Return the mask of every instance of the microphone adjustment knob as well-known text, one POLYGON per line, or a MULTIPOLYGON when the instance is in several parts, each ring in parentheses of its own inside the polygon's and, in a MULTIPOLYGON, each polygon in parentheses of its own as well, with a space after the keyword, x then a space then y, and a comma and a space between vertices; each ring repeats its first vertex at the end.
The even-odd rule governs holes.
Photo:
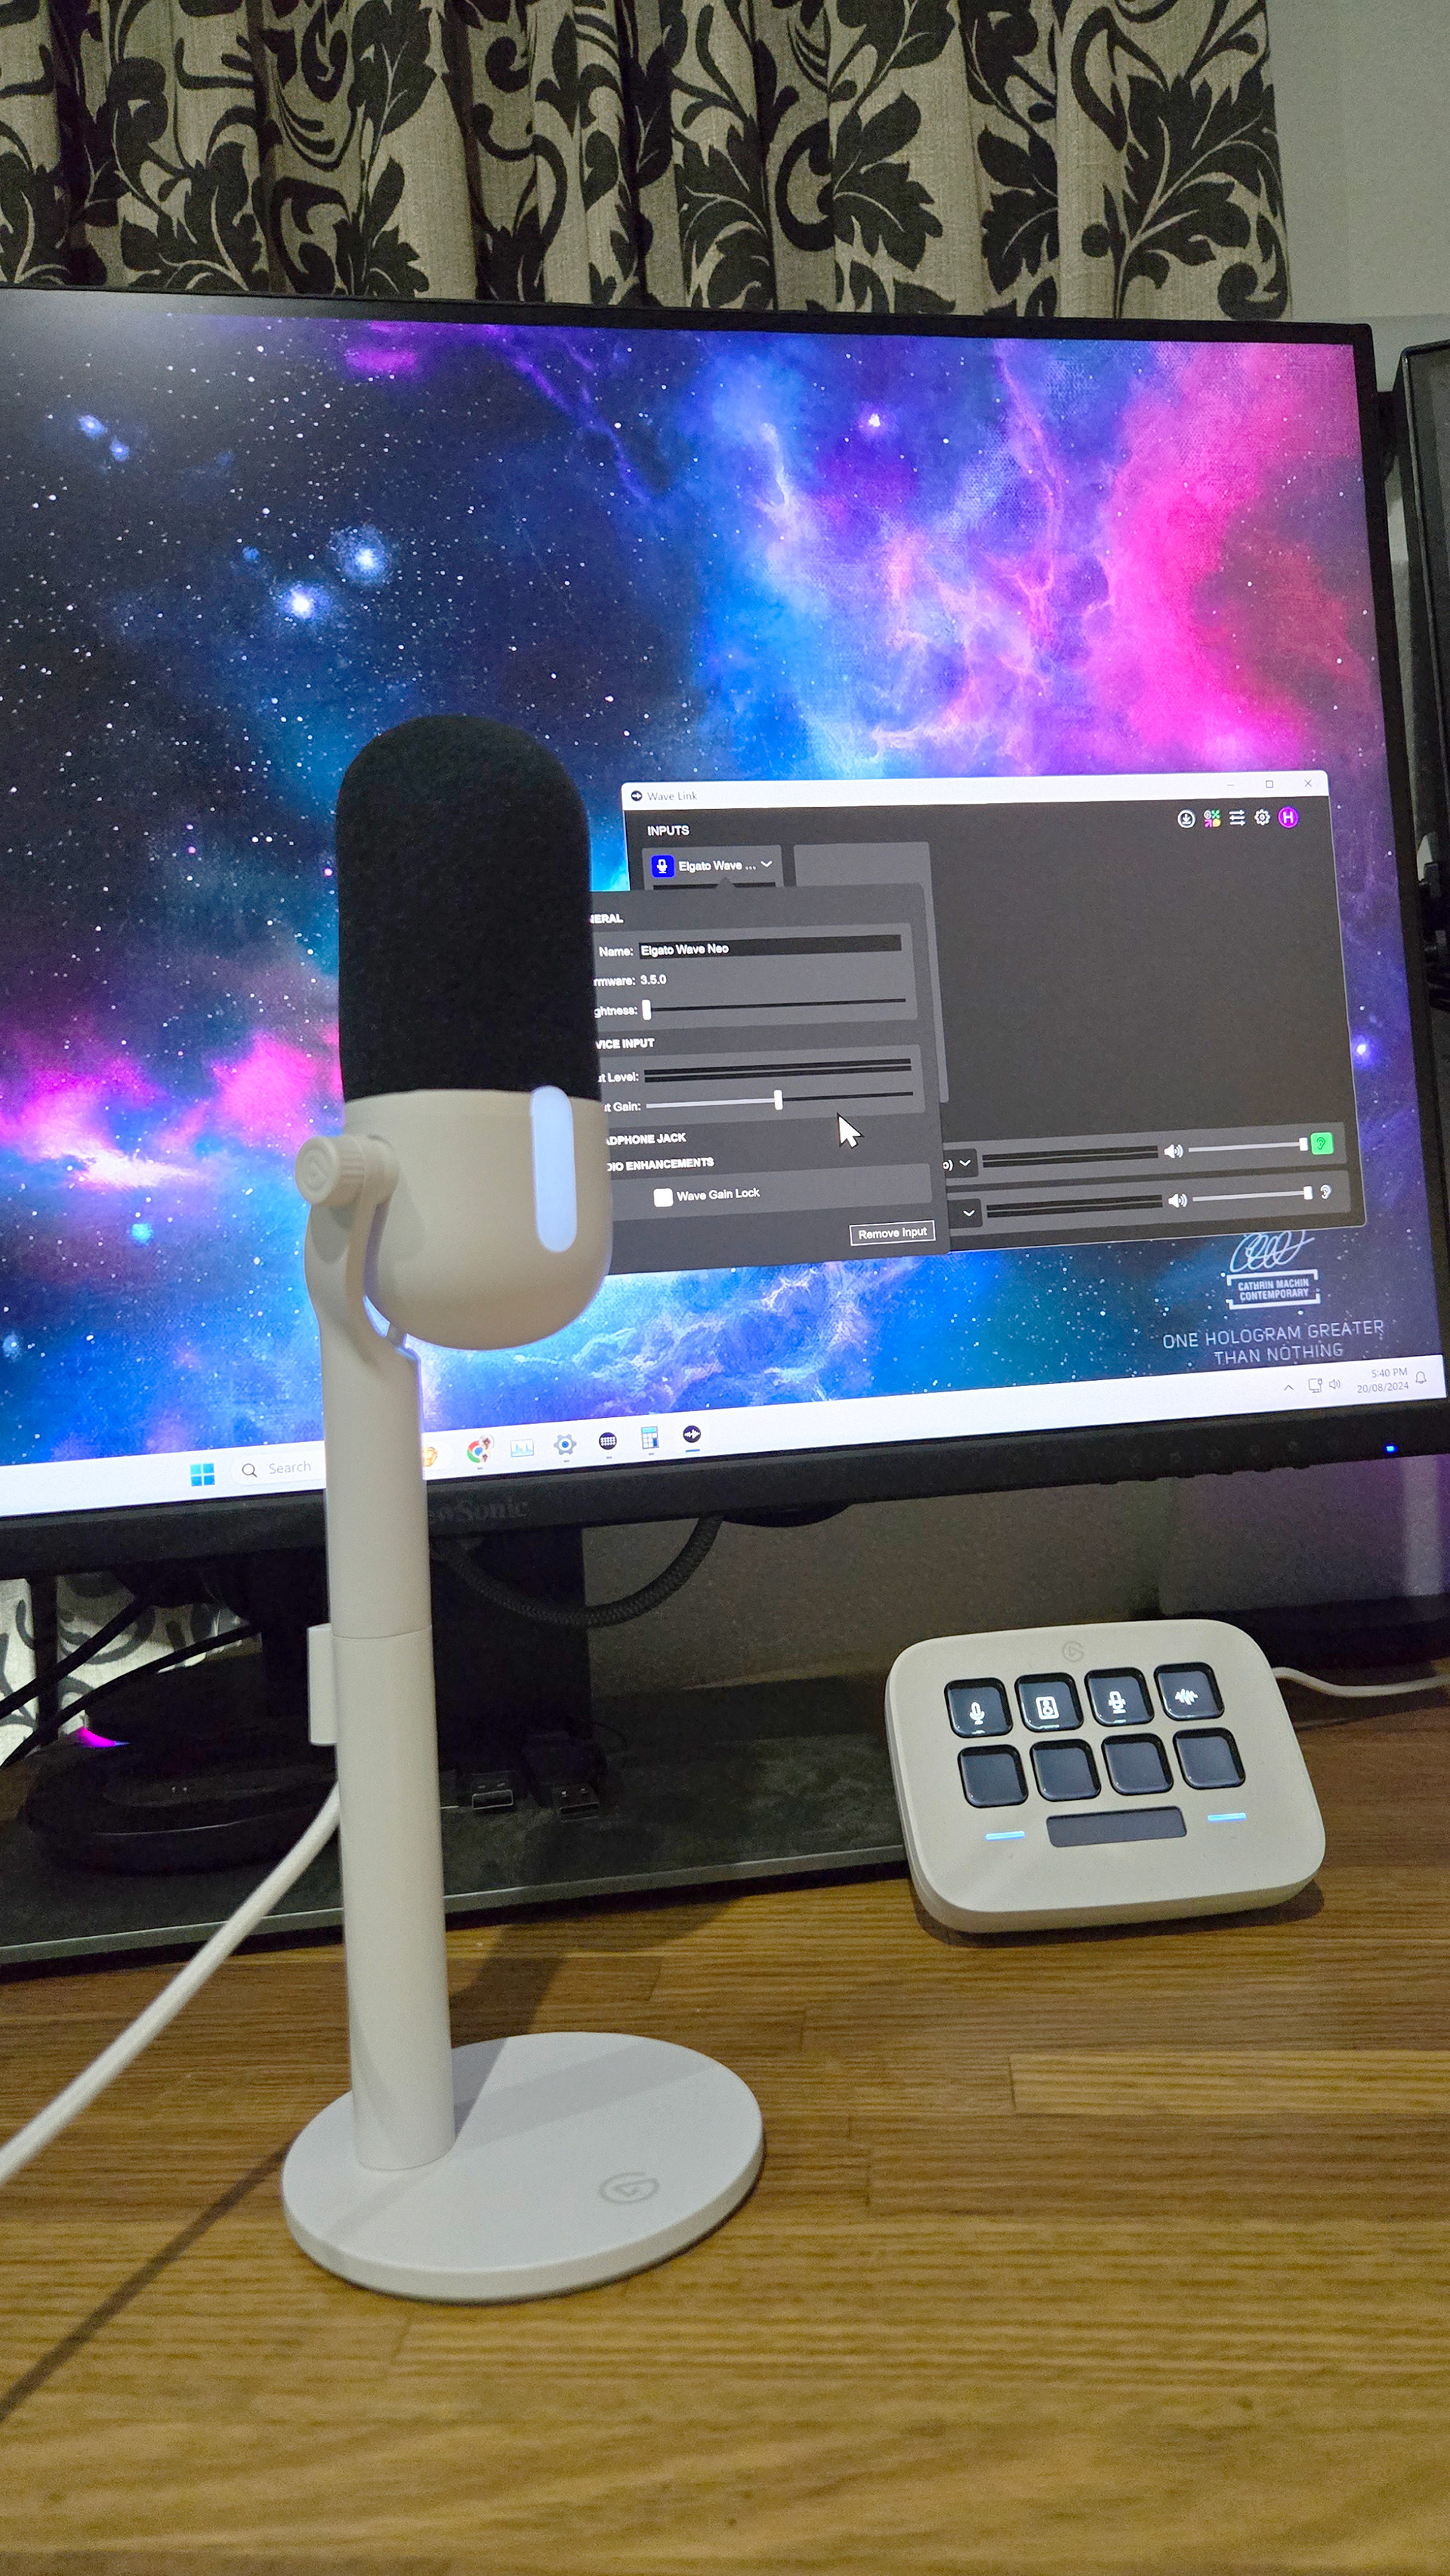
POLYGON ((352 1133, 314 1137, 306 1141, 295 1158, 294 1177, 301 1196, 312 1206, 343 1207, 357 1200, 368 1174, 368 1157, 362 1140, 352 1133))

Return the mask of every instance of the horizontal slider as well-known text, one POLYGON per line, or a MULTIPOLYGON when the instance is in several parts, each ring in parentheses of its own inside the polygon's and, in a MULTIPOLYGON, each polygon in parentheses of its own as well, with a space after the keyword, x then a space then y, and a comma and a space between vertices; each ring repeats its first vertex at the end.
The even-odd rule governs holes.
POLYGON ((1127 1209, 1161 1209, 1164 1203, 1161 1192, 1152 1194, 1099 1196, 1007 1202, 986 1206, 985 1213, 989 1219, 1016 1218, 1116 1211, 1127 1209))
POLYGON ((692 1060, 688 1065, 670 1066, 657 1061, 643 1073, 645 1086, 740 1078, 775 1081, 794 1076, 816 1076, 834 1081, 856 1074, 912 1073, 911 1057, 880 1056, 867 1059, 797 1060, 709 1062, 692 1060))
POLYGON ((652 1017, 656 1020, 675 1016, 732 1013, 754 1018, 766 1011, 799 1013, 809 1009, 891 1007, 905 1005, 908 997, 904 995, 866 996, 832 994, 805 996, 773 1001, 732 1002, 723 998, 690 1005, 666 1005, 652 999, 652 1017))
POLYGON ((1049 1149, 1029 1152, 982 1152, 981 1159, 983 1169, 1011 1169, 1043 1166, 1118 1163, 1158 1159, 1160 1149, 1156 1144, 1147 1146, 1049 1149))

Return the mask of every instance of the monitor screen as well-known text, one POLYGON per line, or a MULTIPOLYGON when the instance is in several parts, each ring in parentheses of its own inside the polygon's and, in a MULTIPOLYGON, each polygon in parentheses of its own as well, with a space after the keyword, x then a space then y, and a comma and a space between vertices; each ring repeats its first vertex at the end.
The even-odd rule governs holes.
POLYGON ((914 1459, 975 1444, 968 1482, 1022 1481, 1010 1444, 1049 1434, 1061 1475, 1114 1471, 1114 1431, 1197 1432, 1287 1423, 1274 1455, 1353 1453, 1365 1411, 1444 1399, 1444 1326, 1402 920, 1355 352, 1349 333, 850 325, 376 309, 34 292, 4 298, 0 675, 5 741, 0 1513, 10 1518, 307 1491, 322 1484, 318 1363, 290 1161, 306 1133, 338 1123, 331 815, 345 765, 374 733, 421 712, 474 711, 524 726, 559 753, 584 793, 593 832, 598 1019, 617 1223, 612 1275, 574 1327, 521 1351, 420 1353, 429 1477, 508 1490, 523 1515, 611 1518, 749 1462, 914 1459))

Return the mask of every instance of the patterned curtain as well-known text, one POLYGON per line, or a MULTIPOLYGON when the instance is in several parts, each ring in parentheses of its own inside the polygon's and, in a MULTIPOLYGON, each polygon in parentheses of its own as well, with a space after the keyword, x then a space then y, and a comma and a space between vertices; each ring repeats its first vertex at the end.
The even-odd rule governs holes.
POLYGON ((892 313, 981 312, 1164 319, 1286 314, 1289 292, 1264 0, 0 0, 0 278, 19 284, 112 283, 150 289, 892 313))
MULTIPOLYGON (((0 1579, 0 1699, 25 1686, 34 1678, 36 1668, 33 1611, 29 1583, 19 1579, 0 1579)), ((34 1721, 33 1702, 0 1722, 0 1764, 21 1747, 34 1721)))
MULTIPOLYGON (((94 1688, 142 1669, 162 1655, 241 1624, 232 1613, 209 1602, 172 1608, 143 1608, 121 1634, 63 1678, 54 1692, 54 1708, 63 1729, 69 1717, 80 1723, 76 1710, 94 1688)), ((41 1670, 70 1655, 126 1608, 131 1598, 129 1588, 110 1573, 61 1577, 54 1587, 53 1634, 42 1641, 41 1670)), ((31 1682, 37 1670, 36 1608, 27 1581, 0 1581, 0 1697, 31 1682)), ((0 1765, 27 1752, 43 1710, 34 1698, 0 1724, 0 1765)), ((0 1822, 7 1817, 10 1803, 0 1791, 0 1822)))

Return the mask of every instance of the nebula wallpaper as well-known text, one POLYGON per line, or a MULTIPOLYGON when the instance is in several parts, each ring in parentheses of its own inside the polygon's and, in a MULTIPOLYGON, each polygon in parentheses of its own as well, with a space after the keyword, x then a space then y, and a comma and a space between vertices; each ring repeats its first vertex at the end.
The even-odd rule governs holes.
MULTIPOLYGON (((619 787, 626 777, 870 777, 1321 766, 1330 772, 1370 1224, 1316 1241, 1327 1306, 1381 1318, 1383 1352, 1438 1347, 1392 852, 1351 358, 1336 347, 462 322, 12 291, 0 318, 0 711, 4 934, 0 967, 0 1460, 14 1462, 310 1439, 319 1431, 318 1365, 290 1164, 299 1140, 337 1117, 331 815, 342 770, 370 735, 412 714, 463 709, 527 726, 561 754, 587 799, 600 887, 623 882, 619 787)), ((517 1354, 423 1354, 429 1422, 448 1428, 1144 1373, 1192 1365, 1164 1337, 1221 1309, 1230 1244, 1197 1242, 613 1280, 571 1331, 517 1354)))

